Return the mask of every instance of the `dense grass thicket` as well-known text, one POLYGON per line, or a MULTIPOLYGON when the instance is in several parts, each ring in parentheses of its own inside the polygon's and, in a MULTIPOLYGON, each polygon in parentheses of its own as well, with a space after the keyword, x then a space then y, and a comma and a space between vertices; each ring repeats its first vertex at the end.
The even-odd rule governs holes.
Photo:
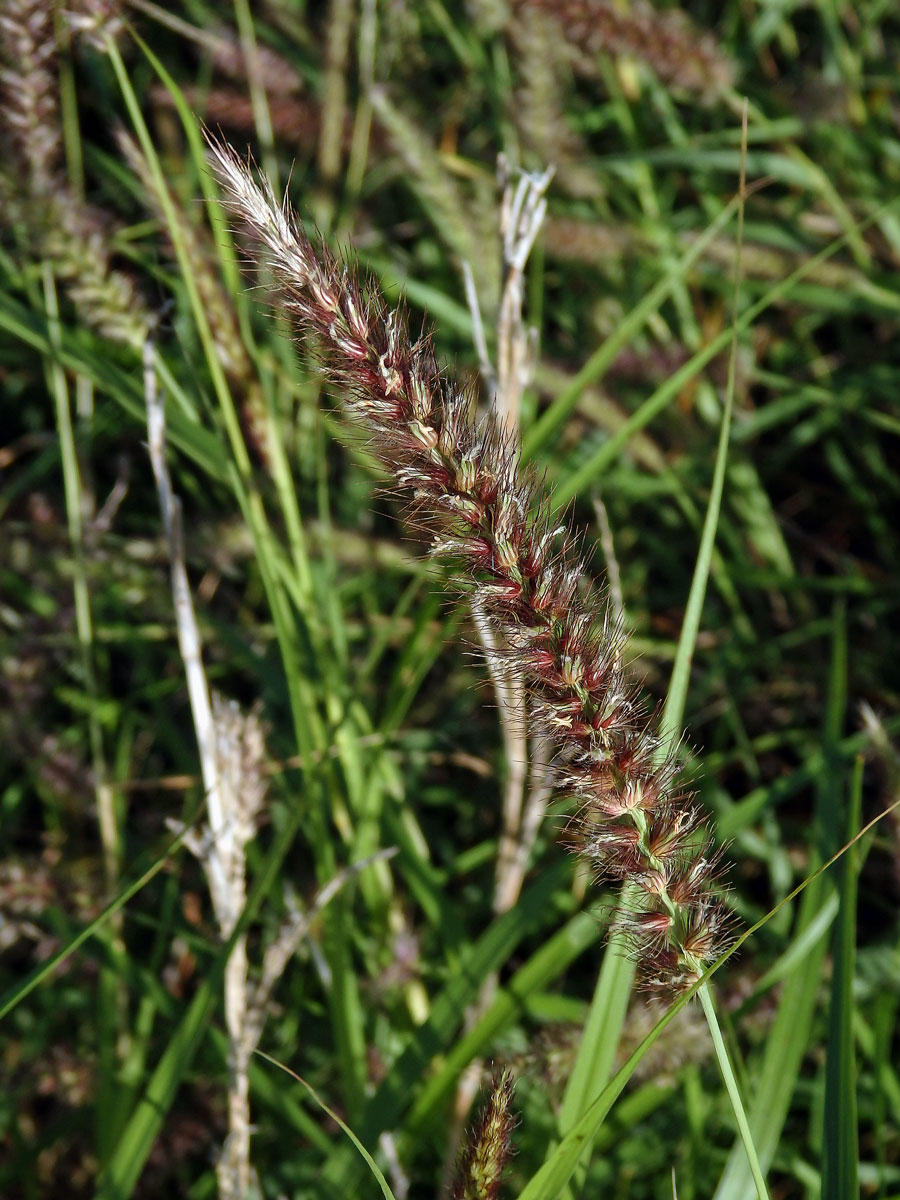
POLYGON ((662 0, 235 0, 235 4, 3 0, 0 24, 0 1195, 8 1199, 204 1197, 718 1200, 900 1198, 900 704, 900 16, 890 0, 665 4, 662 0), (204 127, 252 164, 252 178, 290 200, 312 241, 280 242, 224 149, 217 172, 204 127))

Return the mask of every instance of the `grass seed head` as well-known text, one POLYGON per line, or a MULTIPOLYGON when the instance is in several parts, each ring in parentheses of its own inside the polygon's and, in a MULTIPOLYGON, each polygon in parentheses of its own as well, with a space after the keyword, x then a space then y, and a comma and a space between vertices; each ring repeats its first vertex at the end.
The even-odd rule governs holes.
POLYGON ((440 372, 428 338, 412 341, 403 309, 391 310, 372 283, 363 285, 323 247, 314 247, 298 220, 225 144, 211 139, 212 156, 230 206, 266 251, 282 304, 303 334, 312 335, 327 377, 349 416, 365 426, 380 457, 399 486, 412 489, 411 514, 431 539, 432 552, 462 567, 474 600, 494 628, 526 690, 534 730, 553 739, 559 781, 581 804, 567 831, 569 846, 589 861, 596 875, 636 884, 641 910, 623 913, 620 920, 647 984, 670 992, 688 985, 721 953, 727 921, 712 891, 715 876, 700 827, 703 818, 692 798, 675 791, 672 762, 660 762, 660 742, 621 666, 622 635, 598 597, 584 589, 586 570, 575 531, 556 520, 532 470, 521 464, 517 445, 492 416, 476 423, 468 395, 440 372))
POLYGON ((472 1131, 463 1153, 452 1193, 452 1200, 494 1200, 498 1196, 505 1168, 512 1155, 511 1135, 515 1122, 511 1109, 513 1094, 512 1072, 506 1069, 493 1078, 489 1097, 478 1124, 472 1131))

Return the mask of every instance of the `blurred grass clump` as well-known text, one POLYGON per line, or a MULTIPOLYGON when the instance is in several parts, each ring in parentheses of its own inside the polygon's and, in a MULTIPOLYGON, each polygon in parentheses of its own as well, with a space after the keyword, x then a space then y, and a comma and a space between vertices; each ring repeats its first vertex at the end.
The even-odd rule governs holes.
MULTIPOLYGON (((731 857, 729 902, 745 928, 762 918, 900 793, 900 412, 899 15, 879 0, 854 5, 510 0, 180 3, 8 0, 0 16, 3 92, 0 488, 0 1013, 0 1191, 5 1196, 370 1196, 380 1186, 337 1122, 356 1134, 400 1199, 439 1195, 477 1116, 471 1105, 495 1068, 517 1120, 503 1194, 518 1196, 663 1010, 639 995, 602 941, 613 893, 593 888, 556 840, 567 815, 557 804, 530 837, 521 879, 501 903, 498 873, 512 793, 543 805, 540 745, 523 775, 509 718, 477 656, 478 613, 450 601, 367 445, 348 431, 315 371, 315 346, 296 345, 265 304, 266 272, 246 273, 244 233, 222 210, 198 121, 245 148, 324 239, 435 327, 436 352, 474 392, 507 347, 501 183, 556 167, 522 289, 532 362, 517 419, 524 447, 584 528, 588 562, 634 633, 626 651, 645 691, 662 706, 684 645, 692 649, 683 723, 697 749, 684 766, 731 857), (170 485, 181 501, 183 554, 202 650, 213 737, 228 716, 238 799, 253 781, 266 803, 216 828, 169 579, 173 561, 146 447, 154 390, 165 405, 170 485), (698 632, 682 637, 727 398, 734 402, 724 490, 698 632), (260 1058, 237 1062, 231 1009, 239 992, 262 1049, 298 1072, 330 1111, 260 1058), (203 823, 214 842, 228 836, 240 907, 221 906, 203 823), (252 1114, 251 1175, 222 1167, 222 1144, 252 1114), (749 104, 743 242, 735 225, 743 96, 749 104), (237 987, 235 947, 249 966, 237 987)), ((900 1196, 898 825, 891 815, 753 936, 714 978, 719 1013, 772 1196, 803 1197, 900 1196)), ((649 1050, 565 1191, 529 1195, 670 1197, 738 1200, 755 1195, 698 1007, 686 1007, 649 1050)))

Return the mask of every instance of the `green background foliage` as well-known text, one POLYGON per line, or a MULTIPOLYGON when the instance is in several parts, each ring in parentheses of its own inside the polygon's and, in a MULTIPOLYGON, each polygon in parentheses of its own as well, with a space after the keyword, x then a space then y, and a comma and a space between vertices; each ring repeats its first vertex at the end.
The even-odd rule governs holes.
MULTIPOLYGON (((225 958, 198 866, 169 830, 203 813, 198 758, 176 639, 166 550, 148 458, 140 338, 152 327, 167 411, 170 471, 184 506, 186 551, 211 686, 264 714, 270 758, 267 816, 251 851, 246 928, 254 960, 295 894, 306 905, 339 868, 389 846, 398 853, 360 873, 319 916, 275 993, 261 1048, 301 1075, 392 1179, 381 1135, 389 1130, 413 1199, 437 1194, 459 1076, 476 1059, 513 1067, 519 1120, 506 1194, 670 1198, 745 1200, 752 1184, 698 1004, 687 1005, 648 1049, 569 1184, 540 1191, 538 1171, 661 1014, 630 990, 629 964, 601 948, 613 893, 593 886, 559 843, 565 802, 544 821, 520 901, 499 917, 491 906, 505 764, 495 704, 467 604, 453 598, 365 445, 318 382, 314 346, 296 345, 265 303, 265 274, 242 274, 243 240, 220 208, 197 120, 245 148, 324 239, 435 327, 436 351, 475 392, 478 367, 460 264, 470 263, 490 336, 500 282, 496 154, 529 171, 556 164, 545 225, 527 272, 527 316, 538 332, 536 371, 522 410, 523 449, 572 508, 598 581, 606 570, 593 501, 602 496, 613 535, 634 669, 648 695, 691 737, 684 769, 728 847, 730 901, 743 927, 758 921, 899 794, 900 418, 898 414, 900 19, 883 1, 689 4, 681 43, 669 7, 630 7, 644 33, 628 47, 613 5, 582 5, 604 37, 589 48, 535 5, 388 1, 141 4, 114 11, 54 9, 50 66, 6 59, 0 306, 0 686, 0 1192, 7 1197, 213 1195, 228 1085, 220 993, 225 958), (16 106, 45 71, 34 109, 50 125, 49 178, 25 168, 16 106), (733 411, 720 506, 713 484, 734 331, 733 411), (735 241, 742 96, 749 110, 743 249, 735 241), (693 627, 685 617, 693 581, 709 571, 693 627), (707 511, 716 514, 715 542, 699 553, 707 511), (491 1003, 463 1020, 495 972, 491 1003)), ((900 1081, 897 1074, 898 828, 891 815, 744 944, 713 979, 720 1019, 773 1196, 840 1198, 900 1196, 900 1081)), ((254 1162, 264 1196, 379 1196, 380 1183, 312 1094, 260 1058, 251 1070, 254 1162)))

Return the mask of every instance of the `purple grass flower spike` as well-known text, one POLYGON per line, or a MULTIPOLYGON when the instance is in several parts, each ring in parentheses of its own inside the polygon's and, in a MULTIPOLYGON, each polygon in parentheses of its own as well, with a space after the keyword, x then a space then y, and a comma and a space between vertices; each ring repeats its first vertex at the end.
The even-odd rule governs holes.
POLYGON ((556 515, 533 469, 521 465, 518 445, 491 417, 476 423, 468 396, 439 370, 429 337, 411 340, 403 309, 390 309, 373 284, 360 285, 353 272, 309 239, 295 215, 277 200, 228 146, 210 138, 215 164, 230 206, 265 249, 278 291, 278 301, 301 333, 315 334, 331 389, 372 438, 373 447, 399 487, 410 492, 413 515, 430 536, 433 553, 462 568, 469 587, 498 634, 504 660, 526 683, 532 729, 554 741, 558 789, 578 804, 566 830, 566 844, 589 861, 597 877, 630 884, 633 898, 613 922, 632 950, 645 986, 671 994, 692 985, 728 943, 729 912, 715 893, 719 859, 703 830, 703 817, 693 798, 678 789, 674 762, 664 754, 645 707, 622 667, 623 633, 611 619, 605 604, 583 588, 585 572, 575 532, 556 515))

